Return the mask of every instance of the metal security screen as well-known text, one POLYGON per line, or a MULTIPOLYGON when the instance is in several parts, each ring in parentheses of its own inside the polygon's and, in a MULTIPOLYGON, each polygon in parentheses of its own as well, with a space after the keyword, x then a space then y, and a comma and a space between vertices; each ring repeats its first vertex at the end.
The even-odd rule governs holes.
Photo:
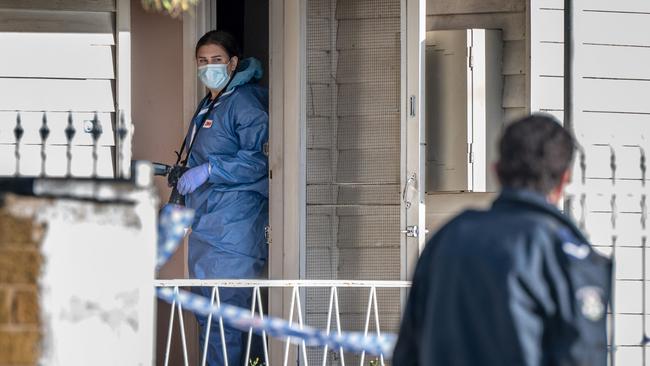
MULTIPOLYGON (((400 280, 400 121, 401 63, 400 0, 309 0, 307 10, 307 88, 306 92, 307 128, 307 208, 306 241, 303 257, 302 276, 308 279, 400 280)), ((340 292, 341 324, 345 330, 363 330, 369 291, 365 289, 345 289, 340 292)), ((377 294, 382 316, 380 321, 381 331, 396 331, 400 315, 400 290, 378 289, 377 294)), ((306 291, 307 301, 306 318, 308 324, 322 328, 326 327, 328 309, 329 289, 311 289, 306 291)), ((321 353, 309 352, 309 361, 322 363, 321 353)), ((338 355, 333 351, 328 361, 332 365, 340 364, 338 355)), ((354 362, 357 358, 346 355, 346 363, 354 362)))

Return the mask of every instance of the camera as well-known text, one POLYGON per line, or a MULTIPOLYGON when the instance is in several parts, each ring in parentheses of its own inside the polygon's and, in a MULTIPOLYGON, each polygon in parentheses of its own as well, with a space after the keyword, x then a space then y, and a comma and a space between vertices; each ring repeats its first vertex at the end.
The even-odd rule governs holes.
POLYGON ((185 205, 185 197, 178 192, 177 185, 179 179, 189 168, 185 166, 181 165, 175 165, 171 166, 166 164, 153 162, 152 164, 154 169, 154 175, 159 176, 167 176, 168 186, 172 188, 172 191, 168 203, 175 204, 183 206, 185 205))

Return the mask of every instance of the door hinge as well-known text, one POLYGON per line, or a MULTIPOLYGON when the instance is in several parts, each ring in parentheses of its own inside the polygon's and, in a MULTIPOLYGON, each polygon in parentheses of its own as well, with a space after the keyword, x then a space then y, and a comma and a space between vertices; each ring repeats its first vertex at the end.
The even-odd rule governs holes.
POLYGON ((474 156, 473 147, 473 143, 468 143, 468 161, 471 165, 474 161, 474 156))
POLYGON ((266 243, 270 245, 272 241, 271 234, 271 229, 270 225, 266 225, 265 228, 264 234, 266 242, 266 243))
POLYGON ((402 230, 401 233, 406 234, 407 237, 418 237, 419 233, 419 230, 417 225, 413 225, 411 226, 407 226, 406 230, 402 230))
POLYGON ((468 66, 470 70, 473 70, 474 65, 473 48, 471 45, 469 48, 468 46, 468 66))
POLYGON ((416 115, 416 99, 415 95, 411 95, 409 98, 409 116, 411 117, 415 117, 416 115))

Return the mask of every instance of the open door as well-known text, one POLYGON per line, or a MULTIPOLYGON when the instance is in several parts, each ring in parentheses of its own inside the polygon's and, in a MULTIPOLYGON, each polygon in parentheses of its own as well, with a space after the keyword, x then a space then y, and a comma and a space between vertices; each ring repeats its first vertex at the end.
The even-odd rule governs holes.
POLYGON ((425 185, 424 178, 425 154, 426 146, 425 139, 424 88, 425 82, 426 0, 404 0, 402 24, 406 31, 403 35, 402 82, 403 97, 402 120, 402 167, 401 171, 402 185, 401 219, 402 235, 401 241, 402 255, 402 279, 410 279, 420 252, 425 245, 425 185))

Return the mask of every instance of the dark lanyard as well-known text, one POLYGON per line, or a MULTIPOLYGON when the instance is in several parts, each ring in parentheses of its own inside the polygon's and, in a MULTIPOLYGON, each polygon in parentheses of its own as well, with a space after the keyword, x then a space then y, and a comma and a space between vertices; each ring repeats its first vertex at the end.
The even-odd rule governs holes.
MULTIPOLYGON (((181 164, 182 166, 186 166, 191 152, 199 132, 203 127, 207 118, 215 105, 218 97, 209 103, 207 107, 203 108, 199 107, 195 112, 190 122, 191 124, 190 128, 183 140, 180 150, 175 152, 177 155, 177 160, 176 165, 181 164), (197 131, 191 136, 191 141, 189 146, 186 152, 185 159, 181 160, 182 153, 184 152, 187 142, 188 138, 193 131, 197 131), (194 122, 201 110, 205 110, 203 117, 198 127, 194 122)), ((209 98, 210 94, 209 94, 203 99, 199 105, 203 106, 206 100, 209 98)))
MULTIPOLYGON (((177 156, 177 160, 175 165, 179 165, 186 166, 191 152, 199 133, 202 129, 210 113, 217 103, 221 96, 228 88, 236 73, 234 71, 228 82, 213 100, 208 104, 207 109, 198 127, 194 124, 194 120, 202 110, 207 108, 197 108, 190 122, 191 122, 192 128, 188 132, 183 140, 180 150, 175 152, 177 156), (181 161, 181 157, 186 145, 188 136, 196 127, 196 132, 192 135, 192 140, 186 154, 185 159, 181 161)), ((201 107, 210 96, 210 92, 199 102, 201 107)))

